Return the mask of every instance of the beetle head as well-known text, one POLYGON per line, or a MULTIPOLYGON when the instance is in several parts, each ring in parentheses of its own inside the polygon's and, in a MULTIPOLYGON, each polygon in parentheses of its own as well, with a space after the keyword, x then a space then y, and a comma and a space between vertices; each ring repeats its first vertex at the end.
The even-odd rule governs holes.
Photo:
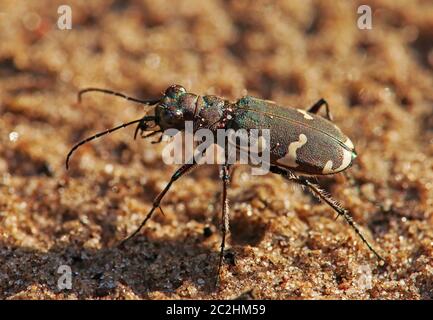
POLYGON ((185 121, 193 121, 196 107, 196 103, 198 96, 190 93, 187 93, 185 88, 179 85, 173 85, 167 88, 163 96, 158 104, 155 108, 155 120, 162 130, 173 128, 180 130, 184 129, 185 125, 185 121))

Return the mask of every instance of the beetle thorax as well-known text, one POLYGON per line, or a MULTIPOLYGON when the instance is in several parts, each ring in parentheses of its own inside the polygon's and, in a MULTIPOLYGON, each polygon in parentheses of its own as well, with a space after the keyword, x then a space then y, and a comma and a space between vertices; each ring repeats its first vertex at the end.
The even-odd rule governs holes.
POLYGON ((227 109, 227 101, 221 98, 211 95, 200 97, 197 103, 197 114, 195 118, 195 126, 197 129, 202 128, 208 128, 212 129, 220 127, 220 125, 224 125, 224 121, 227 109))
POLYGON ((211 95, 203 96, 199 96, 191 93, 187 93, 184 87, 177 85, 173 85, 168 88, 158 104, 155 108, 155 122, 162 130, 171 129, 185 130, 185 121, 193 121, 195 130, 202 128, 216 129, 225 127, 231 116, 232 111, 231 104, 227 101, 219 97, 211 95))

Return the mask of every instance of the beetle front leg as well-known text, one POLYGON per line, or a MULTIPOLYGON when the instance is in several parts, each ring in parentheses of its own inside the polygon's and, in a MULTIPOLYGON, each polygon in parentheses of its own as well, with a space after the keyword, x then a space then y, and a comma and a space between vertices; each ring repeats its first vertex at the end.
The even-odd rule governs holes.
POLYGON ((230 180, 230 165, 222 165, 222 172, 221 177, 223 185, 222 200, 222 209, 221 226, 222 238, 220 247, 220 251, 218 268, 216 277, 215 286, 217 289, 220 277, 220 273, 223 261, 226 236, 229 231, 229 205, 227 195, 228 188, 230 180))
POLYGON ((331 114, 329 105, 325 99, 322 98, 319 100, 312 106, 308 109, 308 112, 315 114, 317 114, 317 113, 324 104, 326 108, 326 118, 331 121, 333 121, 333 119, 332 114, 331 114))
POLYGON ((278 174, 289 180, 299 184, 307 187, 314 195, 327 204, 339 215, 343 216, 346 221, 372 253, 380 260, 385 261, 376 251, 365 238, 361 232, 358 228, 347 210, 342 207, 339 203, 317 185, 313 183, 306 178, 297 176, 291 172, 282 169, 276 166, 271 166, 270 171, 274 173, 278 174))
POLYGON ((160 207, 160 204, 163 198, 169 190, 173 183, 182 176, 184 175, 197 165, 197 163, 193 163, 191 164, 185 164, 180 167, 172 176, 170 180, 166 186, 158 195, 153 201, 153 205, 151 209, 137 229, 120 243, 119 246, 123 246, 126 242, 132 238, 143 228, 146 223, 152 216, 155 210, 160 207))

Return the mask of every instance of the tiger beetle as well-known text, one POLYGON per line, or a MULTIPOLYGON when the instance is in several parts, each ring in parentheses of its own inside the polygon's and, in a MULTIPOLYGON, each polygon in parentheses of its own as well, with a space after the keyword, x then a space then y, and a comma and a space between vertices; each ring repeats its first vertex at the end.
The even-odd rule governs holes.
MULTIPOLYGON (((78 93, 79 102, 83 94, 89 92, 100 92, 116 96, 148 106, 154 106, 154 115, 146 115, 141 118, 101 132, 78 143, 69 152, 66 159, 66 169, 73 152, 83 144, 122 128, 137 124, 133 139, 139 134, 144 138, 161 134, 156 143, 161 142, 164 130, 175 128, 182 131, 186 121, 192 121, 195 128, 206 128, 214 131, 218 129, 270 129, 270 172, 280 175, 284 178, 307 188, 319 199, 323 201, 337 213, 337 217, 342 216, 368 248, 380 260, 385 261, 373 248, 357 227, 348 211, 309 178, 339 173, 350 167, 357 156, 352 142, 333 122, 328 103, 322 98, 307 110, 281 107, 271 101, 246 96, 233 103, 213 95, 201 96, 187 92, 185 88, 179 85, 169 86, 160 99, 143 100, 127 96, 121 93, 99 88, 87 88, 78 93), (317 114, 323 105, 326 109, 325 118, 317 114)), ((229 229, 229 207, 227 194, 231 173, 231 164, 226 163, 221 165, 222 195, 222 218, 221 226, 222 238, 220 246, 219 261, 215 284, 218 284, 223 261, 226 236, 229 229)), ((196 162, 179 166, 163 190, 154 199, 152 207, 136 230, 121 242, 122 245, 137 234, 151 217, 158 207, 161 211, 160 203, 174 182, 197 166, 196 162)))

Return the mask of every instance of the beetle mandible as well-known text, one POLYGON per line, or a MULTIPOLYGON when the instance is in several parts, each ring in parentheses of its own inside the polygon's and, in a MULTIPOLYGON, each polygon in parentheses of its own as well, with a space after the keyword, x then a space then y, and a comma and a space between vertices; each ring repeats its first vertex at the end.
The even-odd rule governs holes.
MULTIPOLYGON (((83 144, 109 133, 137 123, 134 139, 139 132, 143 138, 161 134, 156 143, 161 142, 165 130, 170 129, 184 130, 185 121, 193 121, 194 129, 205 128, 212 130, 223 129, 270 129, 270 171, 307 188, 317 197, 326 203, 337 213, 337 217, 342 216, 364 243, 380 260, 384 260, 374 249, 366 239, 355 224, 348 211, 317 185, 310 181, 309 177, 336 174, 350 167, 357 156, 353 143, 333 122, 328 103, 322 98, 307 110, 281 107, 271 101, 245 96, 234 103, 213 95, 201 96, 187 92, 185 88, 179 85, 171 85, 159 99, 143 100, 127 96, 121 93, 99 88, 88 88, 80 91, 78 95, 79 101, 85 92, 99 92, 115 95, 134 102, 154 107, 154 115, 147 115, 141 118, 101 132, 78 143, 71 149, 66 158, 66 168, 68 168, 69 160, 73 152, 83 144), (326 109, 326 118, 317 114, 323 105, 326 109), (145 135, 146 130, 151 132, 145 135)), ((217 285, 223 261, 226 236, 229 228, 229 208, 227 194, 230 178, 231 164, 226 163, 221 166, 221 178, 223 187, 221 227, 222 237, 220 248, 218 269, 216 279, 217 285)), ((120 243, 123 244, 137 234, 151 217, 174 182, 194 168, 198 163, 192 162, 177 169, 166 186, 153 201, 153 206, 137 229, 120 243)))

